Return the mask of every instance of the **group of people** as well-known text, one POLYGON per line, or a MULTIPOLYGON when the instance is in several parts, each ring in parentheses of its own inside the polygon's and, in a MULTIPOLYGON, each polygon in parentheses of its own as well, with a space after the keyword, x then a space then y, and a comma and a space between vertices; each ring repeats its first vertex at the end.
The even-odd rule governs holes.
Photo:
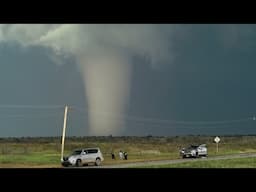
MULTIPOLYGON (((123 152, 121 149, 119 152, 119 158, 122 160, 127 160, 128 158, 128 153, 127 152, 123 152)), ((110 154, 112 155, 112 159, 115 159, 115 157, 114 153, 110 154)))

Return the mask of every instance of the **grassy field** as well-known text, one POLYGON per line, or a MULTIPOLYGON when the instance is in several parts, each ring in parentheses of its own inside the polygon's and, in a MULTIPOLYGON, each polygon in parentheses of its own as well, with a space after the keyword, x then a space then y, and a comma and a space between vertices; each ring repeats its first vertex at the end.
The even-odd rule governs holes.
MULTIPOLYGON (((74 137, 66 138, 65 145, 65 155, 67 155, 73 150, 78 148, 95 147, 100 147, 105 159, 103 163, 104 165, 120 163, 133 162, 152 160, 177 159, 179 158, 179 150, 181 147, 185 147, 191 144, 198 144, 203 143, 207 144, 209 157, 212 156, 228 154, 243 153, 256 152, 256 136, 232 136, 220 137, 221 141, 219 145, 219 152, 216 154, 216 145, 213 141, 214 137, 204 136, 188 136, 184 137, 82 137, 74 137), (128 160, 119 160, 118 155, 119 149, 128 152, 128 160), (116 160, 111 160, 111 152, 114 152, 116 156, 116 160)), ((61 138, 0 138, 0 167, 60 167, 61 138)))
POLYGON ((256 158, 251 157, 249 158, 234 159, 218 160, 200 161, 195 162, 191 162, 172 164, 162 165, 154 166, 150 166, 138 167, 141 168, 256 168, 256 158))

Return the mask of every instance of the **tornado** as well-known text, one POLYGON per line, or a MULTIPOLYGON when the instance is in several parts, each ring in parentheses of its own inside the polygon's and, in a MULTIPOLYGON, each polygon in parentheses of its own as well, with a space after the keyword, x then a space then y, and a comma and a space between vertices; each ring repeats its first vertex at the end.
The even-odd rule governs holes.
POLYGON ((93 49, 88 53, 83 56, 79 56, 79 62, 83 71, 88 106, 88 110, 89 130, 90 135, 121 135, 125 127, 125 123, 122 114, 125 113, 129 98, 130 85, 131 71, 131 66, 127 57, 123 54, 118 51, 111 49, 97 49, 97 51, 93 49))
MULTIPOLYGON (((170 50, 171 38, 175 33, 177 26, 160 24, 145 24, 141 25, 135 24, 52 24, 45 25, 41 24, 5 24, 0 26, 0 41, 15 41, 24 46, 24 50, 28 46, 42 46, 53 50, 55 58, 65 58, 69 56, 75 57, 76 62, 82 71, 84 81, 88 114, 89 131, 91 136, 122 135, 125 128, 125 114, 129 105, 129 100, 132 68, 134 55, 145 59, 152 67, 152 69, 156 69, 163 64, 168 64, 172 59, 173 55, 170 50)), ((56 59, 54 61, 62 61, 56 59)))

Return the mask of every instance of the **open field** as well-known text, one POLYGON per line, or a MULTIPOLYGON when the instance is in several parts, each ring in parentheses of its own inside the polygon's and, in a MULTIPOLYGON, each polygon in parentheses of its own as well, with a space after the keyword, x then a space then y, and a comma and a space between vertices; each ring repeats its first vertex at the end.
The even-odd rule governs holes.
MULTIPOLYGON (((207 144, 209 157, 221 155, 245 153, 256 153, 256 136, 232 136, 220 137, 221 141, 219 145, 219 152, 216 154, 216 145, 213 141, 214 137, 204 136, 185 136, 183 137, 83 137, 85 138, 75 137, 66 138, 65 145, 65 155, 67 155, 73 150, 77 148, 94 147, 100 147, 105 159, 102 165, 109 165, 123 163, 139 162, 143 161, 164 160, 179 159, 179 148, 192 144, 198 144, 203 143, 207 144), (119 149, 128 152, 128 160, 119 160, 118 155, 119 149), (116 160, 111 160, 111 152, 114 152, 116 156, 116 160)), ((3 139, 0 139, 0 167, 60 167, 60 155, 61 147, 60 138, 9 138, 3 139)), ((235 163, 230 166, 236 167, 235 163)), ((217 167, 222 164, 216 164, 217 167)), ((195 166, 189 164, 187 166, 195 166)))

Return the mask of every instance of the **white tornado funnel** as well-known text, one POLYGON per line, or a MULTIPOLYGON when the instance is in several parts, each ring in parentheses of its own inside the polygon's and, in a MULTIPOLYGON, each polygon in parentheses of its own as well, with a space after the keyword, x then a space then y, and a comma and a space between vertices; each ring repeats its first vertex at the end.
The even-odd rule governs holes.
POLYGON ((89 132, 91 136, 108 135, 121 135, 125 125, 122 115, 125 111, 128 99, 130 87, 130 77, 131 67, 127 59, 124 55, 119 52, 115 50, 113 51, 108 48, 104 50, 100 51, 97 48, 97 52, 88 54, 78 57, 82 60, 80 61, 84 73, 85 83, 85 87, 88 105, 89 125, 89 132))

